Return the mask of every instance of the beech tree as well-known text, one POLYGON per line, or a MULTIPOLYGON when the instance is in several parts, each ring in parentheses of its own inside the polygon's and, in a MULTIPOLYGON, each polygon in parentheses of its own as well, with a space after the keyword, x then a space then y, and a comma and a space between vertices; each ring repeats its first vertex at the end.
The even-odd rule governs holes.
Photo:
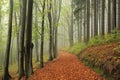
POLYGON ((42 15, 42 23, 41 36, 41 48, 40 61, 40 67, 43 68, 44 67, 43 60, 44 47, 44 25, 45 15, 44 11, 45 13, 45 6, 46 0, 44 0, 42 8, 43 17, 42 15))
POLYGON ((5 59, 4 71, 3 76, 3 80, 10 80, 11 79, 11 75, 10 77, 8 69, 9 67, 9 63, 10 49, 11 44, 12 30, 12 24, 13 10, 13 0, 8 0, 10 1, 9 4, 10 2, 10 7, 9 18, 8 31, 7 44, 6 46, 5 59))
POLYGON ((25 31, 26 19, 26 6, 27 0, 22 0, 22 14, 21 18, 22 16, 21 21, 21 31, 20 35, 21 33, 20 38, 20 48, 19 61, 19 80, 25 75, 24 70, 24 58, 25 52, 24 41, 24 37, 25 33, 24 35, 25 31))
POLYGON ((26 34, 26 40, 25 53, 25 66, 26 78, 28 78, 33 72, 32 66, 31 63, 32 58, 31 60, 32 56, 31 48, 32 46, 32 16, 33 4, 33 0, 28 0, 28 14, 27 21, 26 34))
POLYGON ((52 0, 47 0, 47 6, 49 11, 48 14, 49 27, 50 31, 49 38, 49 59, 50 61, 53 60, 52 50, 53 46, 52 43, 53 45, 52 41, 53 43, 52 37, 53 39, 52 33, 53 35, 52 31, 53 33, 52 24, 52 0))

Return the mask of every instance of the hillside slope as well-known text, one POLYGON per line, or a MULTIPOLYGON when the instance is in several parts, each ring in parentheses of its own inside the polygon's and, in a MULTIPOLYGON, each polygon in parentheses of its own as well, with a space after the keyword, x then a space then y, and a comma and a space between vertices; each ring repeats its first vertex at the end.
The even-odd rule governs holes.
POLYGON ((85 63, 91 67, 94 67, 92 68, 96 67, 100 69, 104 72, 105 75, 110 76, 111 76, 111 80, 120 80, 119 76, 120 74, 120 69, 119 71, 120 67, 120 50, 119 52, 120 47, 118 42, 113 43, 105 44, 104 44, 90 47, 83 50, 78 56, 80 59, 81 60, 85 63))

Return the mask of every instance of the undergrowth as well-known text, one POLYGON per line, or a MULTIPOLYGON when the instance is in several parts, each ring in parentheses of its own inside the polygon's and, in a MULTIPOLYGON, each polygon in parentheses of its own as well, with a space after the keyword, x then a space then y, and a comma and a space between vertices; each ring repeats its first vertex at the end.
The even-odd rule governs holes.
POLYGON ((73 54, 77 55, 78 54, 85 49, 91 46, 94 46, 102 44, 107 44, 113 42, 118 42, 120 39, 120 32, 115 30, 110 34, 106 34, 105 36, 97 36, 93 38, 90 39, 87 45, 85 42, 77 43, 75 43, 73 47, 68 47, 63 50, 68 51, 73 54))
MULTIPOLYGON (((88 43, 89 44, 87 44, 83 42, 79 43, 75 43, 73 47, 70 48, 70 47, 65 50, 69 51, 71 53, 76 55, 80 57, 80 60, 82 60, 84 64, 90 67, 96 72, 103 76, 103 75, 105 76, 107 80, 114 80, 115 77, 116 80, 120 80, 118 79, 118 75, 120 74, 119 65, 120 67, 120 42, 119 43, 120 39, 120 32, 115 30, 111 33, 113 34, 108 34, 104 36, 97 36, 93 38, 90 39, 88 43), (111 46, 107 46, 107 45, 114 42, 118 42, 116 43, 119 44, 117 47, 113 48, 113 51, 112 49, 110 53, 108 49, 108 54, 103 50, 105 49, 103 48, 110 49, 108 48, 112 46, 111 44, 111 46), (87 51, 89 52, 85 53, 83 52, 90 49, 89 48, 98 46, 102 45, 103 45, 103 47, 102 47, 103 49, 99 50, 101 49, 98 47, 96 52, 93 51, 95 50, 91 50, 91 52, 87 51), (82 58, 81 56, 82 53, 82 58), (105 46, 104 45, 106 45, 106 46, 105 46)), ((96 48, 95 49, 96 51, 96 48)))

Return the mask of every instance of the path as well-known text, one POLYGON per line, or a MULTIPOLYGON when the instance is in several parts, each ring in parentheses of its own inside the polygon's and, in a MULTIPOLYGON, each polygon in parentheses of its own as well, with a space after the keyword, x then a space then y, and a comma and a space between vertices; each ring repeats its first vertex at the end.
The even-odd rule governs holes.
POLYGON ((80 63, 79 59, 75 56, 66 52, 60 51, 59 54, 58 58, 55 60, 46 64, 44 68, 38 70, 31 76, 30 80, 105 80, 92 70, 87 67, 81 62, 80 63))

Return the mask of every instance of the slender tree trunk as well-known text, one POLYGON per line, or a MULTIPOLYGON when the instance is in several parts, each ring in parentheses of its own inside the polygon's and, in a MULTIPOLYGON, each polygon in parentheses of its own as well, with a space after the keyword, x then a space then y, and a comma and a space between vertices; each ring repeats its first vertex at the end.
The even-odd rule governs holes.
POLYGON ((70 46, 72 47, 74 43, 73 36, 73 0, 72 0, 71 4, 72 10, 71 15, 71 19, 70 32, 70 46))
POLYGON ((83 27, 83 11, 82 9, 79 15, 80 17, 79 24, 80 22, 79 27, 80 27, 79 30, 80 34, 79 32, 80 36, 79 34, 80 39, 79 37, 81 43, 82 39, 83 34, 82 36, 83 29, 82 31, 83 27))
POLYGON ((111 0, 108 0, 108 33, 111 33, 111 0))
POLYGON ((58 57, 57 56, 58 50, 57 51, 58 47, 57 43, 58 39, 57 41, 58 37, 57 39, 58 35, 58 25, 60 17, 61 9, 62 0, 57 1, 60 3, 58 3, 59 7, 57 8, 59 8, 57 12, 58 12, 58 15, 56 16, 57 18, 56 22, 57 24, 55 28, 55 40, 54 45, 55 45, 54 58, 58 57))
POLYGON ((112 0, 112 30, 116 29, 116 0, 112 0))
POLYGON ((51 14, 52 8, 52 0, 50 0, 50 4, 48 1, 48 10, 51 10, 48 12, 48 16, 49 24, 50 32, 49 45, 49 59, 50 61, 53 60, 52 51, 52 46, 53 48, 52 41, 53 43, 52 39, 53 35, 52 37, 52 18, 51 14))
MULTIPOLYGON (((41 33, 42 31, 41 36, 41 48, 40 61, 40 67, 43 68, 44 66, 43 58, 44 48, 44 21, 45 15, 44 15, 42 17, 42 29, 41 33)), ((46 0, 44 0, 43 7, 42 6, 43 9, 42 10, 43 15, 45 11, 45 4, 46 0)))
POLYGON ((26 76, 27 80, 28 78, 31 74, 30 71, 32 70, 30 70, 32 66, 30 66, 31 62, 30 61, 31 50, 32 36, 32 16, 33 4, 33 0, 28 0, 28 13, 27 22, 26 35, 26 40, 25 53, 25 66, 26 76))
POLYGON ((106 34, 105 33, 105 26, 104 28, 105 24, 104 25, 105 21, 105 0, 102 0, 102 16, 101 23, 102 35, 106 34))
POLYGON ((97 36, 98 35, 98 31, 97 18, 97 11, 96 13, 97 9, 97 2, 98 1, 94 0, 94 36, 97 36))
POLYGON ((120 0, 118 0, 118 30, 120 30, 120 0))
POLYGON ((80 43, 80 26, 81 28, 80 23, 81 19, 80 21, 81 17, 80 19, 80 12, 78 12, 78 14, 77 25, 78 29, 77 27, 78 30, 78 34, 77 32, 78 36, 78 43, 80 43))
POLYGON ((90 38, 90 34, 89 36, 90 32, 90 0, 87 0, 87 32, 86 30, 87 34, 87 38, 85 42, 88 43, 88 42, 90 38))
MULTIPOLYGON (((19 0, 20 5, 18 6, 20 7, 19 12, 19 23, 18 27, 22 26, 21 25, 21 21, 22 11, 21 7, 22 8, 21 2, 22 4, 21 0, 19 0)), ((19 59, 20 55, 19 57, 20 53, 20 45, 19 45, 19 51, 18 56, 17 60, 18 58, 18 69, 17 73, 19 73, 19 61, 20 63, 19 59)), ((20 36, 19 32, 20 34, 20 30, 19 29, 21 28, 18 28, 18 32, 19 31, 17 35, 18 36, 19 36, 18 38, 19 38, 18 40, 19 40, 19 43, 20 44, 20 36)), ((18 42, 18 41, 17 41, 17 42, 18 42)))
POLYGON ((30 51, 30 55, 29 62, 30 60, 29 67, 29 76, 33 73, 33 69, 32 56, 34 44, 31 42, 30 49, 31 47, 30 51))
MULTIPOLYGON (((36 33, 35 36, 36 34, 35 41, 35 45, 36 57, 36 62, 40 61, 39 60, 38 49, 38 35, 36 31, 36 33)), ((35 28, 37 32, 38 30, 38 10, 37 12, 38 9, 36 4, 35 6, 35 28)))
POLYGON ((24 37, 25 33, 24 35, 25 31, 26 19, 26 6, 27 0, 22 0, 22 14, 21 18, 22 16, 21 21, 21 26, 20 39, 20 49, 19 62, 19 80, 25 75, 24 70, 24 56, 25 52, 24 41, 24 37))
MULTIPOLYGON (((17 60, 18 58, 18 66, 19 64, 19 29, 17 21, 17 16, 16 12, 14 13, 15 19, 15 23, 16 29, 17 39, 16 43, 17 49, 17 54, 18 52, 17 56, 18 54, 17 60)), ((18 68, 19 69, 19 65, 18 68)), ((19 71, 20 70, 18 70, 18 71, 19 71)))
POLYGON ((10 77, 8 70, 9 66, 9 62, 10 48, 11 44, 12 30, 12 24, 13 10, 13 0, 10 0, 10 7, 9 18, 8 31, 8 35, 6 48, 5 59, 4 71, 3 76, 3 80, 10 80, 11 76, 10 77))
MULTIPOLYGON (((87 33, 86 35, 87 32, 86 31, 87 26, 85 25, 87 24, 86 21, 87 20, 86 17, 86 3, 84 6, 84 25, 83 23, 84 27, 84 42, 86 42, 87 33)), ((88 0, 85 0, 85 4, 87 1, 88 0)))

